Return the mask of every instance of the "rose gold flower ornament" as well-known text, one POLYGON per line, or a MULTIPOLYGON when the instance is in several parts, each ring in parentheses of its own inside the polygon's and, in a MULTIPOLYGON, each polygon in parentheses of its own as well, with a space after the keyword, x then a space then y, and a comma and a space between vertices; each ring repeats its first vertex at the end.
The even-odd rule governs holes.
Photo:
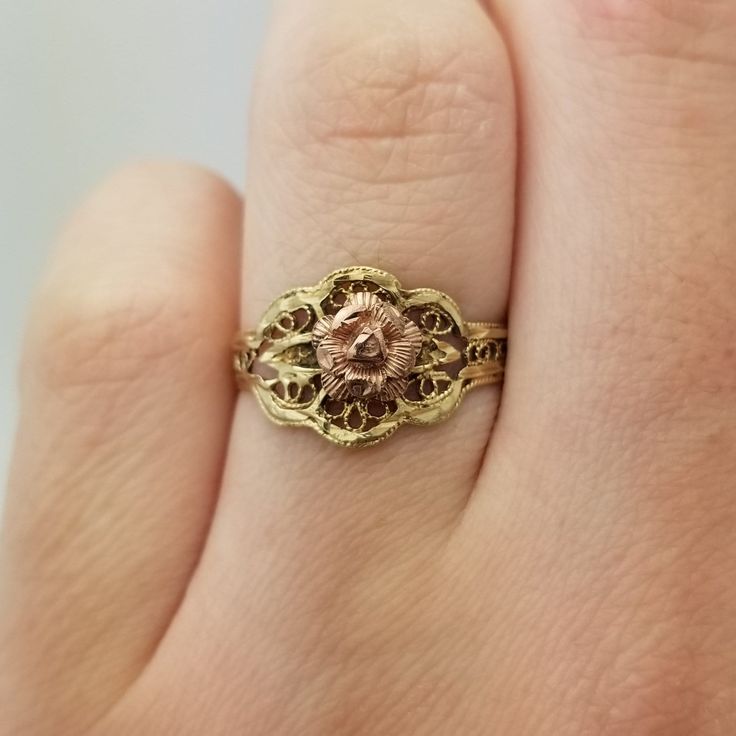
POLYGON ((380 299, 375 293, 359 292, 350 295, 345 304, 335 315, 327 315, 318 320, 313 329, 312 338, 318 363, 322 371, 322 385, 327 394, 338 401, 350 398, 376 398, 387 402, 401 396, 407 388, 410 374, 422 345, 422 335, 416 324, 404 316, 391 304, 380 299))

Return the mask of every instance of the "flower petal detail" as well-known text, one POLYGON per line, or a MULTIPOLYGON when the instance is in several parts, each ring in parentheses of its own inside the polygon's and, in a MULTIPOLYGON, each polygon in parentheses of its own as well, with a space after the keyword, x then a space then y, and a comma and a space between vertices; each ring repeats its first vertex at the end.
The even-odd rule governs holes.
POLYGON ((380 398, 385 401, 390 401, 398 398, 403 395, 407 388, 409 382, 407 378, 389 378, 386 383, 381 393, 380 398))
POLYGON ((328 373, 324 373, 322 376, 322 387, 329 396, 337 400, 343 400, 349 398, 349 393, 347 385, 344 380, 334 374, 328 373))
POLYGON ((411 344, 416 353, 421 349, 423 340, 421 331, 417 325, 412 321, 407 319, 406 325, 404 331, 404 338, 408 340, 411 344))
POLYGON ((324 370, 335 372, 343 372, 347 364, 347 360, 342 342, 330 334, 317 345, 316 355, 319 365, 324 370))
POLYGON ((337 399, 355 399, 378 398, 384 401, 394 400, 404 393, 408 385, 408 379, 422 345, 422 335, 417 325, 402 314, 399 308, 382 300, 373 292, 359 292, 349 295, 345 303, 334 316, 323 317, 316 324, 312 334, 318 363, 322 371, 322 385, 326 393, 337 399))
POLYGON ((416 357, 416 351, 409 340, 402 338, 392 343, 390 352, 385 363, 385 370, 388 375, 396 378, 408 375, 414 365, 416 357))
POLYGON ((317 321, 312 330, 312 341, 315 346, 329 334, 332 328, 334 317, 333 315, 326 315, 317 321))

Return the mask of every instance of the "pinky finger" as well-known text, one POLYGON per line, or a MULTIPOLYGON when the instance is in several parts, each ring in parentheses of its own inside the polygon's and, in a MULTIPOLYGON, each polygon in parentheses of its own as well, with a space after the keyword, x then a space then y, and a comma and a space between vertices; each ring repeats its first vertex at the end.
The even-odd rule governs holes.
POLYGON ((0 711, 7 734, 79 734, 114 703, 145 665, 177 607, 204 542, 218 486, 233 399, 230 377, 223 359, 236 324, 242 202, 229 186, 212 174, 185 164, 143 164, 125 168, 94 193, 73 219, 62 238, 32 312, 21 379, 21 420, 12 468, 3 537, 0 585, 0 711))

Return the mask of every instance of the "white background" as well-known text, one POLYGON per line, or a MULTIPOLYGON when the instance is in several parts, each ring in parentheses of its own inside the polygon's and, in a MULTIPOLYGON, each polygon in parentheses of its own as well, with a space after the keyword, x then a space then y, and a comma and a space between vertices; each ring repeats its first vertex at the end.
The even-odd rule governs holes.
POLYGON ((22 327, 29 297, 53 236, 69 209, 101 177, 127 159, 163 155, 190 159, 215 168, 240 187, 244 180, 246 119, 250 81, 265 30, 270 2, 263 0, 0 0, 0 473, 0 502, 17 412, 16 369, 22 327))

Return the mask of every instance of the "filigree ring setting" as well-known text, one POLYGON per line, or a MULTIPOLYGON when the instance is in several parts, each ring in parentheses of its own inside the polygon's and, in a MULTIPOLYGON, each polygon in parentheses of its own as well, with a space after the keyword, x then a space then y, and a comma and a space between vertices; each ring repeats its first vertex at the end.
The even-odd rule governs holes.
POLYGON ((373 445, 389 437, 403 424, 430 425, 450 417, 470 388, 503 381, 507 335, 503 324, 464 322, 453 299, 434 289, 404 290, 395 276, 374 268, 357 266, 333 272, 315 286, 295 289, 282 295, 268 308, 256 330, 239 334, 234 347, 234 368, 239 387, 252 389, 269 418, 281 425, 308 426, 335 444, 352 447, 373 445))

